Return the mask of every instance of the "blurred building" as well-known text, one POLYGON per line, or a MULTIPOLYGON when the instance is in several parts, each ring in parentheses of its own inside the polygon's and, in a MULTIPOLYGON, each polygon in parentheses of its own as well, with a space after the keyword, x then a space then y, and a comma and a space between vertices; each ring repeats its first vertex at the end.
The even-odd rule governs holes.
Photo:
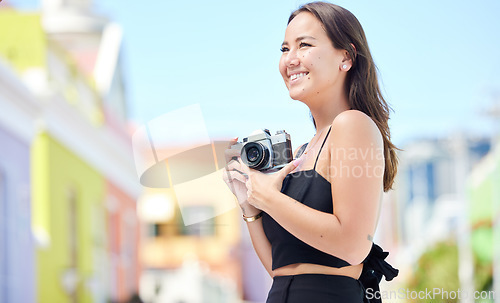
POLYGON ((234 196, 223 181, 222 168, 226 165, 224 154, 228 145, 228 140, 211 140, 206 131, 201 110, 198 106, 190 106, 185 108, 166 113, 146 123, 134 133, 133 139, 135 160, 141 183, 146 189, 138 204, 138 210, 141 220, 147 223, 147 233, 143 238, 141 249, 141 258, 145 269, 141 283, 141 296, 148 302, 168 303, 187 302, 195 303, 210 302, 239 302, 243 299, 248 301, 263 302, 269 289, 270 279, 264 279, 268 275, 257 258, 250 241, 234 196))
POLYGON ((0 232, 2 243, 13 243, 7 251, 2 247, 0 266, 2 281, 9 281, 0 284, 0 302, 124 302, 137 292, 141 269, 138 256, 138 246, 141 229, 137 219, 135 202, 141 192, 134 169, 126 121, 126 104, 121 67, 121 30, 118 26, 101 17, 93 15, 89 1, 57 1, 48 0, 43 2, 43 13, 22 13, 9 9, 0 10, 1 42, 0 54, 10 67, 1 69, 2 84, 9 84, 10 89, 0 102, 9 104, 3 107, 1 121, 17 121, 8 133, 0 131, 3 145, 8 147, 2 162, 6 163, 1 181, 8 180, 9 184, 2 187, 1 215, 10 214, 17 224, 2 221, 0 232), (23 232, 32 229, 36 245, 34 251, 29 236, 21 237, 23 232), (16 165, 17 172, 13 176, 11 166, 16 165), (23 258, 23 264, 16 263, 17 258, 23 258), (29 191, 31 185, 31 207, 29 191), (2 298, 24 298, 18 300, 2 298), (21 236, 13 242, 16 235, 21 236))
POLYGON ((34 260, 35 256, 31 230, 30 159, 30 146, 34 136, 34 120, 38 112, 38 106, 36 101, 26 90, 25 86, 7 66, 5 61, 0 58, 0 119, 0 302, 22 302, 31 303, 35 302, 35 280, 34 276, 35 266, 34 260))
MULTIPOLYGON (((491 149, 491 139, 468 136, 459 132, 446 138, 416 140, 404 146, 399 154, 400 163, 393 191, 386 195, 379 225, 375 238, 381 239, 384 248, 392 252, 396 252, 396 260, 392 263, 400 269, 399 287, 408 287, 408 283, 414 286, 419 285, 414 278, 417 272, 422 273, 423 269, 418 267, 419 261, 428 252, 433 252, 439 243, 452 243, 458 253, 458 264, 442 270, 457 270, 456 280, 462 290, 471 293, 474 289, 474 263, 473 236, 467 192, 467 181, 473 169, 491 149)), ((426 280, 421 273, 418 278, 426 280)), ((435 264, 440 264, 438 260, 434 260, 435 264)), ((465 302, 473 302, 468 298, 465 302)))
POLYGON ((264 302, 270 285, 268 275, 258 259, 251 245, 247 229, 243 223, 237 201, 223 180, 224 154, 229 141, 214 141, 199 134, 203 132, 204 124, 184 130, 178 130, 182 135, 180 140, 171 136, 161 137, 166 129, 177 129, 181 126, 195 124, 202 120, 201 112, 192 106, 185 111, 176 111, 154 119, 134 134, 133 140, 137 166, 141 174, 141 183, 148 188, 139 201, 138 207, 140 218, 147 223, 147 235, 143 237, 143 242, 141 254, 143 263, 146 268, 141 283, 141 295, 148 302, 168 303, 185 302, 199 303, 206 302, 240 302, 242 301, 264 302), (197 135, 204 138, 195 139, 197 135))
MULTIPOLYGON (((182 194, 172 188, 147 188, 139 203, 139 212, 141 219, 147 222, 147 233, 143 238, 141 253, 144 270, 141 283, 141 296, 148 302, 168 303, 183 302, 201 303, 206 302, 240 302, 243 297, 243 292, 244 276, 242 269, 241 233, 240 216, 233 197, 227 188, 214 188, 208 189, 202 185, 212 181, 201 178, 183 183, 189 189, 182 194), (224 203, 223 199, 232 204, 232 209, 222 213, 219 209, 224 203)), ((190 169, 194 171, 196 166, 205 166, 202 161, 190 169)), ((222 182, 221 176, 216 176, 222 182)))
POLYGON ((483 287, 495 291, 496 294, 500 293, 500 190, 500 146, 497 144, 493 150, 474 168, 468 181, 469 211, 469 217, 472 229, 471 238, 472 247, 477 258, 476 264, 476 272, 478 267, 485 267, 492 277, 492 283, 487 279, 485 284, 476 282, 476 284, 483 284, 483 287))
POLYGON ((400 219, 398 229, 402 232, 399 236, 401 245, 405 250, 407 261, 413 263, 428 246, 456 234, 459 223, 459 215, 465 211, 463 201, 465 193, 466 178, 476 164, 487 154, 491 147, 491 140, 487 138, 468 138, 461 134, 457 134, 444 139, 432 139, 416 141, 403 147, 403 152, 400 153, 400 161, 394 194, 398 202, 398 215, 400 219))

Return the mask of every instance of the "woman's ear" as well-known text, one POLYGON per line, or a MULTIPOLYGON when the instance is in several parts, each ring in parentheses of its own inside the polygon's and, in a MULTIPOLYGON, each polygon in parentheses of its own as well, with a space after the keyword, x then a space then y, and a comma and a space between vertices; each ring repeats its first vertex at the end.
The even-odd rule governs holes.
POLYGON ((352 66, 353 62, 351 57, 348 51, 346 50, 344 50, 343 53, 343 57, 342 62, 340 66, 340 70, 344 71, 348 71, 352 66))
POLYGON ((354 44, 352 43, 350 43, 351 48, 352 47, 354 55, 354 60, 356 58, 357 54, 357 50, 354 44))

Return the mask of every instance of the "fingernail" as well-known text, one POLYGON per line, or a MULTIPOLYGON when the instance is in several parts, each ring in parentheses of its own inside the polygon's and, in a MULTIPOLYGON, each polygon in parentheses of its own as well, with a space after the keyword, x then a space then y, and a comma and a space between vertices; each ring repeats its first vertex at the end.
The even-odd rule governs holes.
POLYGON ((235 137, 231 140, 233 141, 237 141, 239 137, 235 137))
POLYGON ((300 158, 293 160, 293 164, 295 167, 299 166, 302 161, 302 160, 301 156, 300 158))

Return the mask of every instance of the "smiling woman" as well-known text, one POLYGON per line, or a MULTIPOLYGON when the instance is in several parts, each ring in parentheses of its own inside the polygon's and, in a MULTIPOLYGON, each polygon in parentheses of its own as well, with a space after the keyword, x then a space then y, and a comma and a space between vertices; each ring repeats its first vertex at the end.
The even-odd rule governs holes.
MULTIPOLYGON (((230 160, 226 168, 225 181, 238 198, 256 253, 273 279, 273 284, 266 303, 293 302, 365 302, 369 299, 365 294, 366 288, 376 292, 381 277, 391 280, 398 272, 383 260, 388 254, 372 242, 380 211, 382 193, 391 189, 396 172, 397 160, 388 125, 389 107, 380 93, 375 68, 362 27, 356 18, 347 10, 329 3, 313 2, 303 6, 290 16, 283 43, 279 69, 291 98, 303 102, 310 109, 317 132, 310 142, 296 153, 296 159, 274 174, 266 174, 249 168, 238 160, 230 160)), ((230 148, 226 154, 228 161, 238 155, 230 148)))
MULTIPOLYGON (((285 39, 282 45, 281 51, 283 52, 279 66, 280 71, 292 99, 299 100, 309 100, 315 103, 312 106, 321 104, 323 98, 332 96, 332 93, 341 94, 346 92, 340 88, 342 75, 342 70, 333 68, 331 66, 339 66, 339 62, 344 60, 349 60, 345 55, 346 51, 335 49, 323 28, 320 21, 311 13, 304 13, 298 15, 291 21, 287 29, 285 39)), ((349 67, 346 65, 345 70, 349 67)))

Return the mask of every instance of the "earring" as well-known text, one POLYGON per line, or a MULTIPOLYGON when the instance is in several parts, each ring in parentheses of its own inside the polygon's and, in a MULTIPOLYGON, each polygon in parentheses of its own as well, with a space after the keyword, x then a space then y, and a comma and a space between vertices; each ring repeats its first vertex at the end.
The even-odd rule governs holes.
POLYGON ((345 64, 343 65, 342 66, 342 67, 344 70, 347 69, 347 65, 345 64))

